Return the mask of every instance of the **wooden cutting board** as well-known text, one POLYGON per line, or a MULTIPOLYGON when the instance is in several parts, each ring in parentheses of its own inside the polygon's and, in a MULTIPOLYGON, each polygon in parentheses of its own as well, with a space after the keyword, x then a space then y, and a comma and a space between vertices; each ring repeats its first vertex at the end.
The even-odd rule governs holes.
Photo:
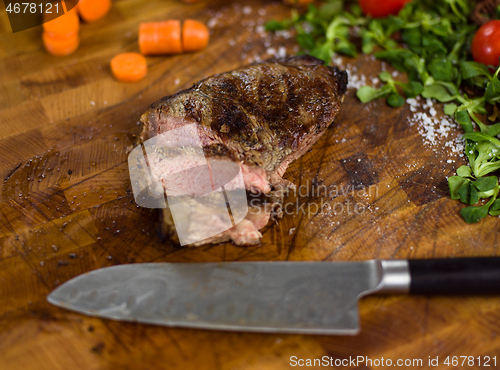
MULTIPOLYGON (((318 359, 328 355, 333 361, 362 356, 372 359, 422 359, 422 368, 430 368, 428 361, 439 356, 439 368, 454 368, 443 363, 448 356, 475 356, 474 368, 478 368, 478 356, 500 356, 500 302, 498 298, 476 297, 436 298, 397 296, 364 298, 360 304, 362 333, 355 337, 253 334, 167 328, 91 318, 51 306, 46 301, 47 294, 68 279, 97 268, 124 263, 163 261, 173 262, 295 260, 363 260, 373 258, 417 258, 500 255, 498 239, 500 219, 492 217, 470 226, 459 217, 460 203, 449 199, 446 179, 464 160, 447 146, 461 131, 452 127, 446 135, 436 132, 432 146, 424 124, 415 121, 409 106, 391 110, 382 101, 361 105, 351 88, 336 122, 305 156, 291 165, 284 177, 296 184, 300 193, 290 195, 284 218, 265 228, 261 246, 244 248, 229 243, 196 248, 180 248, 160 240, 156 232, 156 212, 135 205, 129 180, 127 156, 141 130, 138 119, 153 101, 192 85, 197 80, 283 51, 294 53, 294 39, 262 33, 260 25, 266 20, 288 16, 290 9, 278 2, 251 0, 236 2, 212 0, 190 5, 177 1, 147 1, 115 1, 109 14, 98 22, 81 25, 81 47, 72 56, 57 58, 46 54, 41 43, 41 26, 12 35, 5 11, 0 14, 0 173, 2 179, 0 205, 0 369, 288 369, 295 359, 318 359), (137 36, 139 22, 188 17, 209 23, 212 33, 210 45, 204 52, 173 56, 148 57, 149 76, 137 84, 123 84, 112 79, 108 63, 117 52, 138 51, 137 36)), ((364 74, 370 84, 382 67, 379 62, 362 57, 341 62, 348 64, 352 81, 364 74)), ((346 367, 363 369, 380 367, 376 363, 346 367)))

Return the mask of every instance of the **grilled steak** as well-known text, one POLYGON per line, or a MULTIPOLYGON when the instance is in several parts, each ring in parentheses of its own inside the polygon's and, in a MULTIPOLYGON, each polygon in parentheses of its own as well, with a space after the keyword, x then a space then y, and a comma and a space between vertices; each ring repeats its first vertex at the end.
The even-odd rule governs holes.
MULTIPOLYGON (((190 245, 197 245, 232 240, 239 245, 257 244, 261 236, 259 229, 266 225, 271 215, 279 215, 277 208, 280 198, 292 184, 281 178, 290 163, 304 154, 324 132, 338 113, 347 87, 347 73, 334 67, 327 67, 318 59, 305 55, 271 60, 215 75, 199 82, 189 89, 161 99, 153 104, 141 117, 144 128, 140 139, 144 141, 182 127, 194 128, 202 146, 204 155, 211 169, 220 161, 230 161, 237 164, 241 170, 243 182, 232 187, 242 186, 250 193, 266 194, 266 201, 253 203, 246 218, 228 230, 190 245)), ((183 190, 173 192, 168 180, 172 181, 172 174, 197 165, 195 157, 185 153, 177 158, 159 159, 149 158, 149 162, 161 163, 161 171, 156 171, 156 176, 165 189, 170 189, 172 196, 183 196, 183 190)), ((171 212, 168 208, 163 211, 163 230, 176 239, 171 212)), ((201 222, 207 227, 218 221, 210 218, 211 211, 206 209, 207 218, 201 222)), ((189 141, 165 142, 164 146, 189 146, 189 141)))

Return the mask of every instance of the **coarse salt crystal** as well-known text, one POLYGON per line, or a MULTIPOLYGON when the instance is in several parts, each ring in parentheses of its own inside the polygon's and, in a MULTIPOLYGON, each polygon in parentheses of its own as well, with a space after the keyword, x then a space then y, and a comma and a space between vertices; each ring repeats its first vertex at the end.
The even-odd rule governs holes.
POLYGON ((276 31, 275 34, 276 36, 286 38, 284 39, 288 39, 291 38, 292 34, 287 30, 282 30, 280 31, 276 31))
POLYGON ((271 55, 275 55, 276 53, 276 49, 272 47, 268 48, 267 47, 266 54, 271 55))
POLYGON ((340 57, 336 57, 332 59, 332 63, 336 65, 342 65, 343 63, 342 58, 340 57))
POLYGON ((284 58, 286 55, 286 48, 284 46, 280 46, 278 49, 278 53, 277 53, 280 58, 284 58))
POLYGON ((212 18, 208 21, 207 25, 209 28, 213 28, 218 24, 218 20, 216 18, 212 18))
MULTIPOLYGON (((434 102, 430 99, 426 99, 422 109, 428 109, 429 115, 425 112, 415 112, 417 109, 417 104, 415 99, 407 99, 407 101, 410 105, 410 110, 415 113, 409 120, 410 125, 417 125, 417 130, 422 137, 425 145, 431 145, 433 150, 437 151, 439 147, 438 143, 443 139, 447 139, 452 132, 455 133, 458 126, 454 121, 444 117, 436 117, 437 113, 436 109, 433 106, 434 102)), ((463 137, 459 134, 454 138, 452 138, 444 143, 444 147, 450 148, 452 152, 463 156, 463 137)))

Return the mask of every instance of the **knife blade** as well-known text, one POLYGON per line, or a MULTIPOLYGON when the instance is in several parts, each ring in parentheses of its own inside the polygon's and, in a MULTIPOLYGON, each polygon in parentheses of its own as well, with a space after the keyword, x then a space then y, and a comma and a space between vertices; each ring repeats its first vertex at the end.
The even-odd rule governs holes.
POLYGON ((500 293, 500 258, 496 257, 481 258, 438 259, 430 260, 373 260, 357 262, 232 262, 210 263, 147 263, 120 265, 98 269, 78 276, 61 285, 46 298, 52 304, 88 315, 111 319, 161 325, 208 329, 281 333, 354 335, 360 332, 358 309, 358 300, 363 296, 376 293, 453 294, 475 294, 500 293))

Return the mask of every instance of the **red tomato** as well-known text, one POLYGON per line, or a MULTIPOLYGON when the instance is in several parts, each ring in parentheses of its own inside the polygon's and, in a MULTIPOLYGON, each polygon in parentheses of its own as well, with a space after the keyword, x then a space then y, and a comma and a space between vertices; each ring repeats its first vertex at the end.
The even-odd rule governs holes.
POLYGON ((362 10, 365 15, 369 15, 376 18, 385 17, 391 14, 398 14, 405 4, 412 0, 359 0, 359 4, 362 10))
POLYGON ((500 48, 500 20, 494 20, 485 24, 478 29, 475 34, 472 43, 471 51, 472 51, 473 58, 476 62, 488 65, 499 66, 500 48))

